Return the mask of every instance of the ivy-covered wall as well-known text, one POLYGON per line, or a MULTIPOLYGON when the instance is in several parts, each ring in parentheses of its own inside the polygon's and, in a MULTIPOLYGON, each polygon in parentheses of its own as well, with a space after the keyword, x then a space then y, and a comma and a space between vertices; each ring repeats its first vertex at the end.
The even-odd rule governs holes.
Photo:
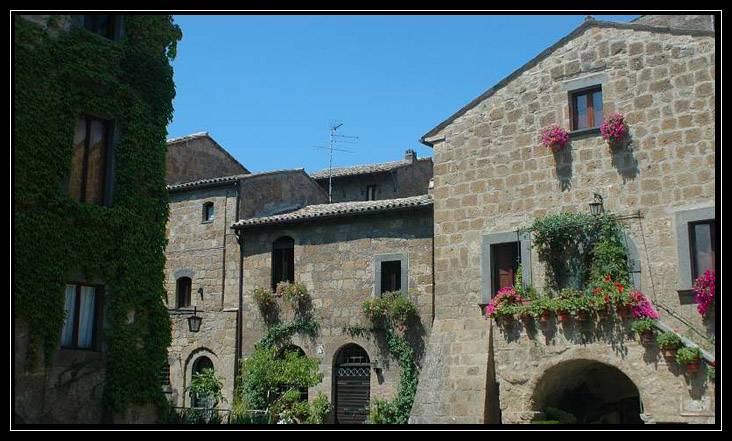
POLYGON ((74 402, 53 402, 63 378, 70 379, 65 389, 101 389, 101 405, 107 418, 124 411, 132 404, 163 402, 158 379, 170 340, 170 323, 163 299, 165 292, 163 279, 165 226, 168 216, 168 197, 165 183, 166 127, 172 117, 172 102, 175 92, 171 62, 182 34, 170 16, 124 15, 124 34, 118 43, 74 26, 69 16, 48 16, 39 24, 38 16, 14 17, 13 136, 14 170, 13 232, 14 244, 13 304, 16 335, 16 365, 16 413, 28 422, 89 422, 80 414, 55 412, 54 408, 74 406, 74 402), (115 141, 114 196, 110 207, 80 203, 68 196, 63 187, 70 173, 75 122, 82 113, 113 119, 121 134, 115 141), (105 284, 104 354, 80 354, 87 351, 59 351, 61 331, 64 323, 64 284, 78 279, 97 280, 105 284), (88 384, 90 376, 77 375, 81 365, 95 365, 105 373, 102 384, 88 384), (59 371, 59 363, 68 367, 59 371))

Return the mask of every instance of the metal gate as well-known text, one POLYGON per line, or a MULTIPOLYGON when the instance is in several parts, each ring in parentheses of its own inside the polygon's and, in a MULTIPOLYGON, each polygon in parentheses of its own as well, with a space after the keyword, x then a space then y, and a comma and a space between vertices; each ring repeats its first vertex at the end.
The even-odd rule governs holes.
POLYGON ((337 358, 337 363, 334 369, 336 390, 335 397, 336 423, 343 424, 360 424, 364 423, 369 412, 370 398, 370 373, 371 369, 368 355, 364 349, 356 345, 348 345, 341 350, 337 358))

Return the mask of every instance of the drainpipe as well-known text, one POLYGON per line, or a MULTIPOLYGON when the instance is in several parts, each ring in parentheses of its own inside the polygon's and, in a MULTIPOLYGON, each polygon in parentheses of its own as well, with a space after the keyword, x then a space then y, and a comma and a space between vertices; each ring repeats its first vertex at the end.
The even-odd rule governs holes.
MULTIPOLYGON (((238 304, 236 316, 235 356, 234 377, 234 389, 232 397, 235 397, 241 354, 242 315, 243 301, 243 235, 241 230, 235 230, 234 232, 239 249, 239 283, 238 304)), ((240 181, 238 178, 235 185, 237 195, 236 196, 235 218, 237 221, 240 217, 240 181)))

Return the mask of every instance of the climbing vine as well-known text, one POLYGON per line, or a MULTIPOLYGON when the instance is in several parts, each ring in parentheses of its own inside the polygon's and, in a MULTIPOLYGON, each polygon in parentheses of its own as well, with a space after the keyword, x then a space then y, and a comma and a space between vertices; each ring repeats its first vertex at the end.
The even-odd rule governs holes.
POLYGON ((396 396, 389 400, 374 399, 370 412, 367 418, 367 423, 374 424, 407 424, 417 389, 419 376, 417 368, 416 355, 412 346, 403 336, 411 320, 417 318, 417 307, 400 292, 386 292, 379 298, 369 300, 363 303, 363 312, 367 319, 371 322, 371 326, 353 325, 346 328, 346 332, 354 336, 363 336, 370 332, 383 332, 386 339, 388 350, 396 359, 400 368, 400 380, 396 396))
MULTIPOLYGON (((175 91, 170 63, 182 33, 170 16, 124 16, 125 34, 121 42, 114 42, 76 26, 66 32, 52 33, 19 16, 14 16, 13 141, 14 161, 14 303, 16 316, 28 328, 28 368, 35 368, 40 358, 48 365, 59 346, 64 319, 64 285, 77 277, 102 280, 105 285, 105 344, 106 376, 103 395, 106 408, 119 413, 132 403, 165 402, 157 377, 167 358, 166 352, 171 340, 171 326, 164 302, 165 225, 168 217, 168 198, 165 183, 166 127, 172 118, 175 91), (76 202, 63 189, 71 170, 75 122, 83 114, 112 117, 122 134, 113 147, 116 158, 113 201, 110 208, 76 202)), ((54 15, 46 23, 51 27, 62 21, 54 15)))

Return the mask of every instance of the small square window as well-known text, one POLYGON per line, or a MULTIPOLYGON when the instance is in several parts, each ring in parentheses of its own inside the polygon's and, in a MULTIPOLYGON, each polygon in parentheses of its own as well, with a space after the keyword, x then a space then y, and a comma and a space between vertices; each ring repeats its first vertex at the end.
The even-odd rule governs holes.
POLYGON ((169 386, 171 385, 170 376, 170 365, 166 363, 163 367, 162 371, 160 373, 160 384, 163 386, 169 386))
POLYGON ((381 290, 380 294, 387 292, 395 292, 401 290, 401 261, 397 260, 393 261, 381 261, 381 290))
POLYGON ((604 114, 603 109, 602 89, 598 86, 590 88, 576 91, 570 93, 571 128, 573 131, 600 127, 603 123, 604 114))

